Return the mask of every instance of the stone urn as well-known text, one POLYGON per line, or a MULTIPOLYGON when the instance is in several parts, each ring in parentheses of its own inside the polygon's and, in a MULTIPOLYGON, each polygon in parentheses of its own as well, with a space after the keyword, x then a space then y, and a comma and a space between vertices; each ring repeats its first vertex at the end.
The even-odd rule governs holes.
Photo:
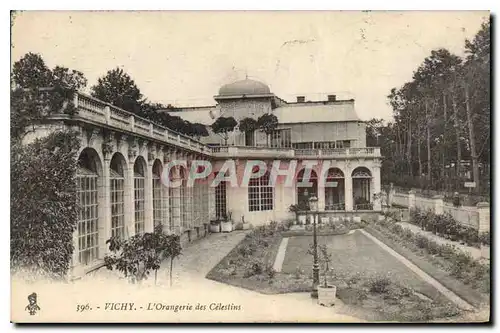
POLYGON ((336 291, 337 287, 333 285, 326 285, 326 288, 324 284, 322 285, 318 285, 318 304, 321 305, 328 307, 335 305, 336 293, 336 291))

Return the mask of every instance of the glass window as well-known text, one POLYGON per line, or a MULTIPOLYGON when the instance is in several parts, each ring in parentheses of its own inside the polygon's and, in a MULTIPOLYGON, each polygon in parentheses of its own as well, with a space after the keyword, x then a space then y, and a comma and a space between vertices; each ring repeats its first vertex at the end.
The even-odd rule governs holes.
POLYGON ((79 201, 78 236, 78 259, 81 264, 87 264, 97 259, 98 257, 98 174, 85 168, 80 167, 77 176, 77 193, 79 201))
POLYGON ((248 197, 249 211, 264 211, 273 210, 274 203, 274 199, 273 194, 274 194, 273 187, 269 183, 269 173, 266 173, 265 175, 257 179, 250 179, 249 183, 248 192, 248 197))

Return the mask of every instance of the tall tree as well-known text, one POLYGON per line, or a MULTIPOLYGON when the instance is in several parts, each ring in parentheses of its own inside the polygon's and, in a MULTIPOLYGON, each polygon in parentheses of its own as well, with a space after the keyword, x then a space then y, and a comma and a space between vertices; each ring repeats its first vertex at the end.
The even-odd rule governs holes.
POLYGON ((51 70, 45 63, 41 55, 29 52, 19 60, 15 62, 12 69, 11 78, 15 87, 22 88, 32 88, 49 87, 52 85, 53 75, 51 70))
POLYGON ((141 107, 143 103, 143 96, 132 78, 120 68, 119 67, 108 71, 105 76, 98 79, 98 83, 91 87, 91 95, 94 97, 114 105, 125 110, 135 113, 140 113, 141 107))

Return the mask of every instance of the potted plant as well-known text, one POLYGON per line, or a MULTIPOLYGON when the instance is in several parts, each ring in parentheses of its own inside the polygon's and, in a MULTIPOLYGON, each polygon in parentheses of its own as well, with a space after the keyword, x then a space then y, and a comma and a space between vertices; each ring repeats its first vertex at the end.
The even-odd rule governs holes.
POLYGON ((332 257, 328 250, 326 244, 321 244, 323 245, 319 245, 320 254, 319 258, 320 262, 323 267, 323 278, 324 276, 323 283, 318 284, 318 304, 326 306, 332 306, 335 304, 336 292, 336 286, 328 284, 327 277, 330 270, 330 266, 332 257))
POLYGON ((231 232, 233 229, 231 214, 231 212, 229 212, 223 216, 223 220, 221 222, 221 231, 224 232, 231 232))
POLYGON ((221 232, 221 223, 220 219, 215 219, 217 220, 211 220, 210 223, 210 232, 213 233, 217 233, 221 232))

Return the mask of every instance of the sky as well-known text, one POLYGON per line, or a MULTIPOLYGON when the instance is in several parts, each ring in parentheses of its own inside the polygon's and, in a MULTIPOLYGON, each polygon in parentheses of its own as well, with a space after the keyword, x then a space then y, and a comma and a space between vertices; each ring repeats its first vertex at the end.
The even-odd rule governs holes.
POLYGON ((153 11, 145 12, 25 11, 16 14, 12 28, 11 64, 28 52, 39 53, 49 67, 63 66, 82 71, 88 80, 88 89, 111 68, 121 67, 132 77, 143 94, 150 101, 179 106, 215 105, 214 97, 222 85, 247 77, 267 83, 274 94, 288 101, 294 101, 297 95, 305 95, 308 100, 326 99, 326 95, 335 94, 340 98, 354 98, 357 113, 363 121, 375 117, 390 120, 392 111, 386 98, 392 87, 399 87, 411 80, 412 74, 433 49, 444 48, 463 57, 465 39, 472 39, 490 13, 483 11, 425 11, 403 12, 316 11, 206 12, 161 12, 153 11))

